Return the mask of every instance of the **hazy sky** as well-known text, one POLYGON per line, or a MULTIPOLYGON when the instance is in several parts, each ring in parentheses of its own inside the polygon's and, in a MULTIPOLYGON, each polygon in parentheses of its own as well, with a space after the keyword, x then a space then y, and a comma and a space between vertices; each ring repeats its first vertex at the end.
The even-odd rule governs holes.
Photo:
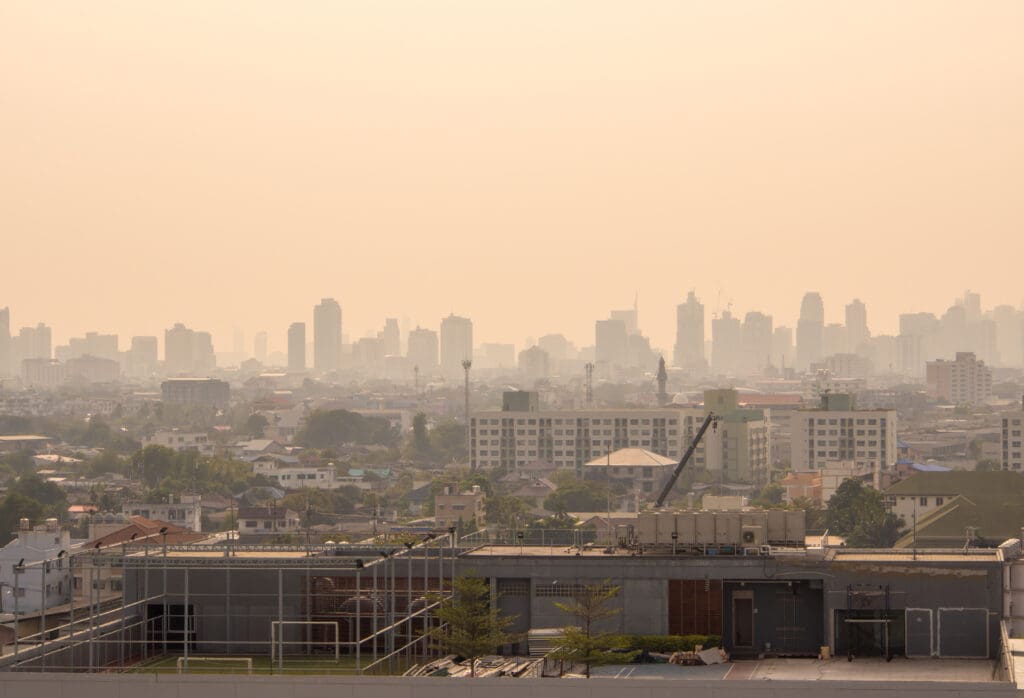
POLYGON ((310 318, 321 295, 338 298, 352 339, 394 316, 434 327, 450 310, 474 318, 477 341, 511 341, 561 330, 580 344, 593 343, 593 321, 640 295, 641 327, 669 351, 674 338, 674 306, 694 287, 708 306, 772 312, 777 324, 793 324, 805 289, 820 290, 831 322, 853 295, 865 300, 874 332, 894 332, 900 310, 944 310, 966 287, 982 293, 983 305, 1023 302, 1024 206, 1024 2, 733 2, 480 1, 194 1, 50 2, 6 0, 0 4, 0 307, 10 304, 15 327, 46 320, 59 341, 89 329, 155 335, 177 320, 214 332, 219 350, 230 349, 232 327, 270 330, 272 348, 282 350, 287 323, 310 318))

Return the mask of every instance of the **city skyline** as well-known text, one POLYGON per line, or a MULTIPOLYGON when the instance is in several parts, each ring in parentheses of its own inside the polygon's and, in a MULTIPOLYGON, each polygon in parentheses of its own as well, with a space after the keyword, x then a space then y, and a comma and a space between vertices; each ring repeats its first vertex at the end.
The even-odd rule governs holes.
MULTIPOLYGON (((777 321, 780 315, 770 309, 737 309, 734 304, 718 313, 710 311, 703 297, 692 289, 673 307, 671 336, 665 344, 651 340, 651 348, 661 353, 672 366, 681 366, 676 345, 682 336, 678 334, 679 309, 695 303, 702 308, 704 316, 703 340, 700 345, 705 363, 712 357, 716 325, 736 323, 734 339, 722 335, 723 346, 738 354, 742 351, 741 344, 750 345, 749 335, 740 336, 740 325, 747 334, 749 322, 768 324, 758 331, 763 334, 756 346, 771 347, 771 327, 790 332, 793 349, 800 345, 799 317, 809 299, 814 304, 823 300, 824 321, 818 331, 823 332, 828 327, 846 326, 854 322, 853 338, 848 343, 852 352, 862 337, 900 336, 902 323, 911 323, 910 334, 920 334, 921 330, 912 324, 920 321, 922 314, 940 320, 951 307, 963 307, 962 303, 978 304, 977 311, 991 316, 996 308, 1005 308, 1011 304, 985 300, 970 288, 952 298, 947 306, 929 311, 902 311, 897 315, 895 332, 877 331, 871 307, 858 297, 851 298, 830 315, 829 303, 814 291, 806 291, 800 301, 796 319, 791 324, 777 321)), ((433 323, 410 322, 406 316, 400 321, 393 317, 382 317, 376 329, 368 329, 363 333, 353 333, 347 322, 342 330, 341 316, 350 317, 348 309, 335 299, 325 297, 298 320, 289 321, 283 328, 262 326, 252 328, 232 327, 221 335, 196 327, 189 329, 206 337, 218 355, 255 356, 260 353, 288 356, 290 343, 289 334, 295 324, 315 328, 316 310, 326 303, 335 309, 338 335, 349 348, 361 339, 371 337, 395 345, 394 333, 399 333, 401 347, 407 346, 409 333, 419 329, 438 333, 445 320, 456 316, 452 315, 437 317, 433 323)), ((590 335, 577 338, 556 327, 547 332, 534 332, 519 338, 506 336, 478 337, 479 317, 465 317, 471 324, 470 333, 478 339, 470 341, 475 350, 485 349, 496 342, 514 346, 517 351, 535 346, 544 336, 564 336, 577 350, 595 346, 594 321, 602 325, 601 315, 610 313, 612 320, 624 320, 628 335, 637 333, 654 340, 642 319, 647 316, 639 306, 626 310, 606 310, 589 321, 590 335)), ((51 353, 60 347, 85 341, 90 337, 108 338, 115 336, 122 351, 130 349, 132 339, 164 336, 174 327, 189 323, 174 322, 150 335, 115 331, 106 334, 94 328, 74 333, 63 332, 45 320, 22 323, 18 318, 17 308, 0 306, 12 338, 23 328, 33 333, 39 326, 46 330, 51 353)), ((310 367, 315 365, 316 342, 314 335, 306 335, 304 345, 309 352, 310 367)), ((816 359, 842 352, 832 351, 821 353, 829 342, 824 337, 819 340, 816 359)), ((1012 306, 1015 313, 1024 314, 1024 305, 1012 306)), ((166 341, 160 341, 160 355, 164 356, 166 341)), ((106 351, 92 351, 99 356, 107 356, 106 351)), ((330 348, 331 353, 340 351, 340 346, 330 348)), ((728 363, 741 360, 729 356, 728 363)), ((969 340, 965 337, 963 350, 967 348, 969 340)), ((819 308, 815 307, 812 312, 817 318, 819 308)), ((1024 344, 1023 325, 1020 340, 1024 344)), ((686 328, 692 327, 687 319, 686 328)))
POLYGON ((353 339, 390 316, 425 325, 452 312, 473 318, 480 342, 561 331, 578 342, 591 334, 593 320, 641 295, 641 326, 657 346, 672 350, 674 308, 690 287, 699 289, 709 320, 716 310, 772 312, 776 323, 794 327, 801 294, 815 288, 826 300, 826 322, 841 321, 844 303, 857 296, 870 308, 873 332, 895 333, 897 312, 936 311, 966 287, 1017 307, 1024 299, 1018 283, 1019 191, 1024 190, 1024 105, 1018 85, 1024 5, 1013 2, 836 7, 804 2, 770 5, 652 3, 643 13, 616 3, 569 2, 542 10, 517 3, 401 7, 386 2, 354 6, 205 8, 198 22, 190 5, 146 7, 9 4, 0 31, 0 62, 23 69, 4 71, 0 129, 0 217, 5 265, 0 294, 22 323, 42 320, 55 327, 58 342, 91 329, 155 336, 177 321, 209 330, 222 346, 234 328, 276 331, 275 346, 290 322, 305 320, 311 299, 334 297, 342 304, 353 339))

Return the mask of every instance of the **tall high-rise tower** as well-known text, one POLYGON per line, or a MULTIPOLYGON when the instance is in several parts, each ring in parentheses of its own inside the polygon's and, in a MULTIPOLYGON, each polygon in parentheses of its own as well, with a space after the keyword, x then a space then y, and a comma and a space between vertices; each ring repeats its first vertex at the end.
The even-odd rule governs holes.
POLYGON ((192 373, 195 364, 194 355, 194 331, 188 328, 183 323, 176 323, 172 328, 165 330, 164 353, 165 372, 169 375, 192 373))
POLYGON ((10 363, 10 345, 11 341, 10 330, 10 313, 8 307, 0 308, 0 376, 5 375, 11 370, 10 363))
POLYGON ((417 327, 408 333, 408 362, 424 373, 430 373, 438 367, 438 336, 436 331, 417 327))
POLYGON ((323 298, 320 304, 314 307, 314 368, 318 371, 330 371, 337 370, 340 366, 341 358, 342 312, 340 305, 332 298, 323 298))
POLYGON ((470 319, 452 314, 441 320, 440 333, 440 361, 442 371, 449 376, 457 376, 463 372, 462 362, 473 358, 473 327, 470 319))
POLYGON ((383 330, 377 335, 383 345, 383 352, 385 356, 401 356, 401 338, 398 320, 395 318, 386 318, 383 330))
POLYGON ((855 298, 845 307, 845 317, 846 335, 849 351, 855 352, 870 339, 870 333, 867 324, 866 306, 863 302, 855 298))
POLYGON ((306 367, 306 326, 304 322, 296 322, 289 325, 287 336, 288 362, 288 370, 298 372, 305 371, 306 367))
POLYGON ((821 360, 824 355, 824 311, 822 298, 818 292, 807 292, 802 300, 800 316, 797 327, 796 347, 797 357, 797 369, 802 370, 807 370, 811 364, 821 360))
POLYGON ((674 365, 691 370, 701 370, 706 366, 704 353, 705 331, 704 306, 697 298, 694 292, 690 290, 686 302, 677 306, 677 329, 673 360, 674 365))

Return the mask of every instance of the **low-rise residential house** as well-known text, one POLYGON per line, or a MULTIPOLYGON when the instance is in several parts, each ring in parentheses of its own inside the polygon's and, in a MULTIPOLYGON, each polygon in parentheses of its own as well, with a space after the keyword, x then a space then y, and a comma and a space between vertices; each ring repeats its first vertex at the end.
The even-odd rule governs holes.
POLYGON ((539 504, 543 504, 544 499, 557 490, 557 485, 545 478, 539 478, 523 484, 516 489, 512 491, 511 495, 521 499, 530 499, 534 500, 539 504))
POLYGON ((283 462, 279 456, 269 455, 259 457, 253 461, 253 475, 263 475, 276 485, 284 489, 292 490, 309 488, 331 490, 338 488, 342 483, 338 482, 336 470, 333 465, 323 466, 306 466, 283 462))
POLYGON ((631 447, 620 449, 609 454, 591 460, 584 464, 584 474, 601 481, 614 480, 625 483, 630 490, 643 496, 655 495, 677 463, 675 460, 644 449, 631 447))
POLYGON ((178 451, 185 451, 194 450, 203 455, 213 456, 215 449, 215 445, 210 439, 208 434, 204 432, 189 432, 176 429, 160 430, 142 439, 143 446, 158 445, 178 451))
POLYGON ((68 517, 76 522, 88 518, 97 513, 99 509, 96 505, 88 504, 74 504, 67 507, 68 517))
POLYGON ((437 528, 446 529, 456 526, 482 526, 485 520, 485 513, 484 509, 485 495, 481 490, 479 486, 475 485, 468 491, 460 493, 455 485, 445 485, 441 493, 435 495, 435 524, 437 528))
POLYGON ((140 516, 147 519, 158 520, 182 526, 196 532, 202 532, 202 518, 201 495, 182 495, 177 496, 177 501, 128 503, 123 506, 123 514, 130 516, 140 516))
POLYGON ((273 439, 256 439, 237 443, 230 448, 233 455, 239 458, 246 459, 253 458, 268 454, 287 455, 287 448, 273 439))
POLYGON ((295 533, 300 531, 300 518, 298 513, 286 508, 271 505, 259 507, 241 507, 237 513, 238 529, 239 535, 264 535, 295 533))
MULTIPOLYGON (((921 472, 890 486, 884 493, 891 511, 904 520, 904 530, 912 532, 916 524, 919 542, 922 537, 922 526, 927 520, 932 527, 945 517, 945 526, 953 526, 954 530, 949 530, 942 534, 950 538, 949 545, 955 548, 957 539, 962 544, 969 526, 982 529, 974 532, 985 538, 1018 536, 1024 523, 1020 517, 1024 512, 1024 485, 1024 475, 1009 471, 974 472, 970 471, 953 471, 949 472, 921 472), (943 517, 934 517, 941 509, 943 517), (951 517, 955 510, 960 513, 951 517)), ((939 528, 932 528, 932 535, 937 537, 939 528)))

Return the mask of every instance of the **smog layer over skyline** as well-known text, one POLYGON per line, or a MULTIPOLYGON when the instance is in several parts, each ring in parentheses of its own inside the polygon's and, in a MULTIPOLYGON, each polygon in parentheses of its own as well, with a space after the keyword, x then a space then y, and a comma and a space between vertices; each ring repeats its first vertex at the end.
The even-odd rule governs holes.
POLYGON ((776 325, 794 325, 805 290, 823 294, 826 322, 842 322, 843 306, 856 296, 866 302, 872 332, 896 334, 899 312, 942 312, 967 288, 980 293, 986 307, 1024 302, 1018 279, 1024 181, 1024 44, 1019 42, 1022 4, 917 2, 839 7, 808 2, 625 5, 621 3, 311 3, 296 7, 266 3, 11 3, 0 9, 0 218, 3 256, 0 306, 11 306, 13 326, 47 322, 57 343, 89 330, 158 336, 177 320, 213 332, 219 346, 228 346, 233 329, 267 330, 279 350, 289 322, 309 319, 321 296, 339 299, 350 339, 378 329, 388 315, 433 328, 449 311, 472 318, 477 341, 510 341, 561 331, 580 345, 593 342, 594 320, 639 298, 641 327, 658 347, 673 346, 676 306, 695 288, 711 315, 728 307, 773 313, 776 325))

